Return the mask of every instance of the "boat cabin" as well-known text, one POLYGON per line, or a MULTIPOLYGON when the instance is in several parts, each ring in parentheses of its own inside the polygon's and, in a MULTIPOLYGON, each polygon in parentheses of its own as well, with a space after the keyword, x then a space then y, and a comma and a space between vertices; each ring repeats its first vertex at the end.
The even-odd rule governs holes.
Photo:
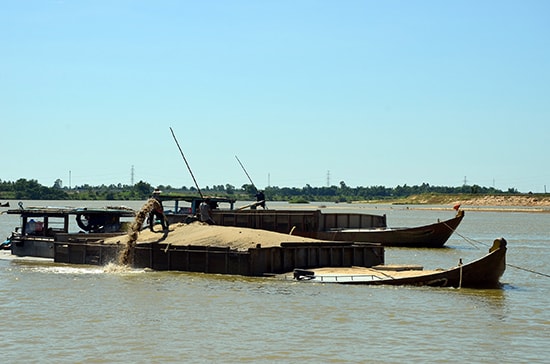
POLYGON ((65 241, 85 241, 98 240, 108 237, 127 233, 127 228, 135 216, 135 212, 131 209, 123 207, 91 208, 55 207, 24 207, 20 204, 20 208, 6 211, 7 214, 17 214, 21 216, 21 223, 12 233, 8 239, 11 246, 12 254, 22 256, 53 257, 53 243, 65 241))
MULTIPOLYGON (((182 222, 188 222, 199 213, 199 206, 206 198, 194 195, 188 195, 167 194, 155 197, 162 202, 164 213, 169 222, 169 223, 182 222)), ((209 197, 211 210, 216 211, 222 210, 229 211, 234 210, 235 199, 220 197, 209 197)))
POLYGON ((59 233, 68 233, 71 228, 70 217, 74 216, 76 224, 82 230, 79 232, 96 233, 110 233, 120 231, 124 225, 121 219, 122 217, 134 218, 135 213, 132 209, 115 207, 111 208, 100 208, 96 209, 84 208, 56 207, 30 207, 5 211, 9 214, 19 214, 21 217, 21 226, 15 229, 22 235, 27 235, 49 237, 53 237, 59 233))

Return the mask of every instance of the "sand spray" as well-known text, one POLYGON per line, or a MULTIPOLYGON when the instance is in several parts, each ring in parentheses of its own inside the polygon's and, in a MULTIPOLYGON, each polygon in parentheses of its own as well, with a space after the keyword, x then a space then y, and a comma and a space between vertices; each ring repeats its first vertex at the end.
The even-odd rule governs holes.
POLYGON ((128 231, 128 239, 126 244, 123 250, 119 253, 118 260, 119 265, 133 265, 134 250, 137 239, 144 222, 150 212, 156 209, 161 209, 161 205, 156 199, 150 198, 142 207, 137 214, 128 231))

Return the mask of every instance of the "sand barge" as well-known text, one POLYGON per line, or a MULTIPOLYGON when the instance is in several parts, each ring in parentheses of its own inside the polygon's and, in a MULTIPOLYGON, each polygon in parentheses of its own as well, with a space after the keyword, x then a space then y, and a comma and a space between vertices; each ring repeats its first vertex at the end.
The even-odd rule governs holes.
POLYGON ((156 207, 154 199, 150 199, 139 212, 127 235, 115 237, 92 243, 61 243, 55 245, 55 261, 74 264, 89 264, 102 265, 113 263, 140 268, 226 274, 235 274, 249 276, 259 276, 284 273, 299 268, 364 266, 368 267, 384 263, 384 250, 380 245, 364 243, 324 241, 263 230, 237 227, 209 225, 199 222, 189 224, 179 223, 170 225, 168 229, 161 231, 150 231, 143 228, 143 223, 151 210, 156 207))

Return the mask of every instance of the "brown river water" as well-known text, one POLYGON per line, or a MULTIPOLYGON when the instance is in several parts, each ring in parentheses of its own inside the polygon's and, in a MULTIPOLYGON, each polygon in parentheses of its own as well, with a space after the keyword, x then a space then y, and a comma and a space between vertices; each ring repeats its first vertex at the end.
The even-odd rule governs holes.
MULTIPOLYGON (((456 265, 460 257, 466 262, 484 255, 494 238, 503 237, 508 241, 507 269, 501 280, 502 289, 482 290, 444 288, 353 286, 299 283, 262 278, 120 269, 12 260, 4 254, 0 260, 1 359, 3 363, 36 362, 74 363, 181 363, 240 362, 263 363, 392 363, 415 362, 476 363, 550 363, 550 238, 550 212, 506 212, 466 210, 465 218, 444 249, 412 249, 386 248, 386 263, 420 264, 427 268, 446 268, 456 265)), ((450 206, 444 210, 413 206, 325 204, 327 209, 387 214, 389 226, 417 226, 449 218, 455 214, 450 206)), ((139 209, 145 201, 124 202, 84 201, 24 201, 25 206, 91 206, 124 205, 139 209)), ((0 218, 0 239, 4 239, 19 222, 19 216, 2 214, 0 218)), ((269 203, 268 207, 289 207, 282 203, 269 203)), ((291 208, 314 208, 320 204, 310 204, 291 208)), ((18 201, 10 201, 13 209, 18 201)))

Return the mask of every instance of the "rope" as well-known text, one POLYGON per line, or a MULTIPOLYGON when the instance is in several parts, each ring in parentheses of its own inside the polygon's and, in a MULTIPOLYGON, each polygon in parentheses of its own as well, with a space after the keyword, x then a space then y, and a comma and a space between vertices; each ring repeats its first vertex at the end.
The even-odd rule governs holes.
POLYGON ((549 277, 550 279, 550 275, 543 273, 539 272, 524 268, 507 263, 506 264, 507 266, 528 272, 532 273, 546 277, 549 277))
POLYGON ((455 234, 462 238, 471 245, 478 249, 480 249, 479 246, 475 245, 476 244, 482 245, 486 247, 489 247, 489 244, 485 243, 484 242, 469 238, 457 232, 456 229, 454 229, 447 224, 445 222, 444 225, 448 228, 455 234))
MULTIPOLYGON (((445 222, 445 226, 446 226, 456 234, 462 238, 467 242, 478 249, 480 247, 473 244, 476 243, 482 245, 489 248, 489 244, 469 238, 459 233, 454 229, 447 224, 445 222)), ((521 270, 535 274, 550 278, 550 275, 525 268, 524 268, 507 263, 506 262, 506 266, 521 270)))

